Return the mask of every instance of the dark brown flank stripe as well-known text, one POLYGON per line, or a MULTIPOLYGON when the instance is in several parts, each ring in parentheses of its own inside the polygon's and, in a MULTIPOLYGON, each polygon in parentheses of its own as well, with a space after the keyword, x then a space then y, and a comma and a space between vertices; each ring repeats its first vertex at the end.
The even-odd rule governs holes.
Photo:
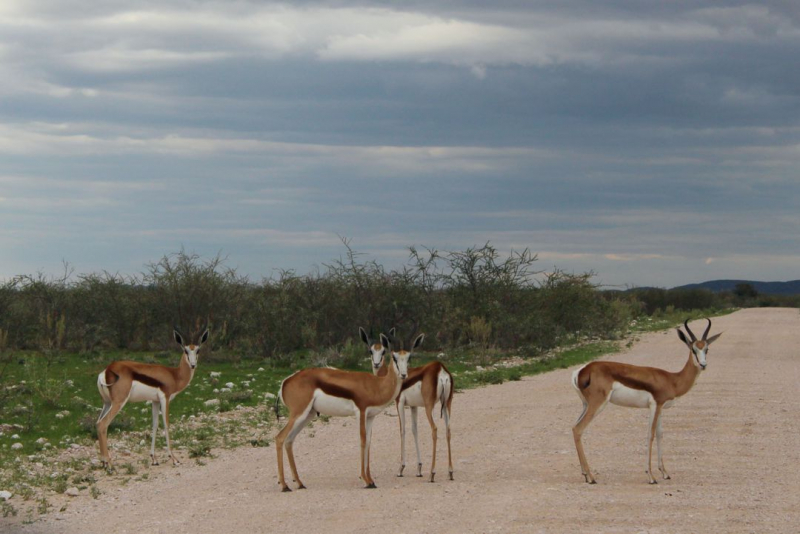
POLYGON ((132 378, 133 380, 158 389, 162 389, 162 384, 154 378, 147 375, 132 371, 132 378))

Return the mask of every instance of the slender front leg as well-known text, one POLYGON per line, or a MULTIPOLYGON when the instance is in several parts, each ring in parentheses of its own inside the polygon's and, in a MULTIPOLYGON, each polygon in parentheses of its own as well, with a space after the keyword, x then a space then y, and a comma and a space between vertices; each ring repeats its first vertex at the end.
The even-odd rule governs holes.
POLYGON ((168 453, 173 462, 173 466, 181 465, 180 463, 172 452, 169 431, 169 399, 163 392, 159 392, 159 396, 161 413, 165 430, 165 435, 168 453))
MULTIPOLYGON (((401 445, 401 465, 397 476, 402 478, 406 463, 405 440, 405 399, 403 395, 401 395, 396 404, 400 431, 401 445)), ((413 413, 414 408, 411 409, 413 413)))
POLYGON ((367 488, 374 488, 376 487, 374 483, 369 477, 367 471, 368 456, 367 439, 367 430, 365 409, 359 412, 360 433, 361 449, 361 478, 365 483, 367 488))
POLYGON ((376 486, 371 476, 370 467, 370 453, 371 441, 372 427, 375 417, 374 415, 366 418, 366 474, 371 483, 368 487, 375 488, 376 486))
POLYGON ((652 473, 652 447, 656 434, 657 423, 660 416, 661 409, 661 405, 654 403, 650 405, 650 419, 648 431, 648 438, 647 442, 648 448, 648 452, 647 467, 646 471, 648 478, 650 484, 658 484, 652 473))
POLYGON ((155 401, 151 403, 152 405, 152 416, 151 449, 150 453, 151 457, 151 465, 155 466, 159 464, 155 456, 155 448, 157 431, 158 427, 158 423, 160 408, 160 403, 155 401))
POLYGON ((661 424, 663 418, 663 414, 658 417, 656 429, 656 437, 658 460, 658 467, 664 479, 671 479, 664 466, 662 455, 661 441, 663 433, 661 424))
POLYGON ((422 477, 422 466, 418 434, 418 407, 411 407, 411 416, 412 434, 414 439, 416 452, 417 464, 417 477, 422 477))

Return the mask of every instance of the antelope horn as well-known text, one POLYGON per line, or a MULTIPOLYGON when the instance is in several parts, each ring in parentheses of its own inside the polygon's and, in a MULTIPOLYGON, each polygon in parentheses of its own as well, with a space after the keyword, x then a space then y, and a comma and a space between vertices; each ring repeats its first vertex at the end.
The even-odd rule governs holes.
POLYGON ((690 329, 688 325, 688 318, 687 318, 684 323, 685 328, 687 332, 691 338, 692 342, 698 341, 696 337, 690 329))
POLYGON ((705 341, 710 331, 711 326, 711 322, 710 318, 706 318, 708 322, 708 324, 703 334, 702 339, 703 340, 705 341))

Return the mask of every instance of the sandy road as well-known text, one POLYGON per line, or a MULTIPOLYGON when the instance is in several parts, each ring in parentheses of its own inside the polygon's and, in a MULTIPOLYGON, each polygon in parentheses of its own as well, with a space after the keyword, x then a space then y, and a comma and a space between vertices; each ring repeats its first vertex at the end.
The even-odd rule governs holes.
MULTIPOLYGON (((358 431, 355 419, 336 419, 303 432, 295 443, 298 468, 309 490, 282 494, 276 484, 275 447, 224 452, 206 466, 165 468, 161 477, 108 492, 96 500, 80 496, 64 514, 51 513, 44 522, 13 528, 25 532, 101 533, 340 532, 681 532, 800 532, 800 401, 800 315, 796 309, 752 309, 715 319, 713 332, 726 331, 709 353, 709 366, 691 392, 664 415, 665 464, 674 479, 649 486, 644 472, 647 411, 610 406, 594 422, 585 437, 586 451, 599 483, 593 487, 583 482, 570 430, 582 406, 570 384, 571 368, 456 395, 453 407, 453 439, 456 481, 446 481, 446 464, 439 463, 439 482, 431 484, 417 477, 395 478, 399 453, 397 419, 381 415, 375 422, 371 468, 379 489, 364 491, 358 478, 358 431)), ((680 370, 689 352, 673 332, 646 335, 633 348, 608 359, 680 370)), ((429 461, 431 436, 426 422, 420 421, 424 463, 429 461)), ((444 442, 439 440, 440 459, 445 454, 444 442)))

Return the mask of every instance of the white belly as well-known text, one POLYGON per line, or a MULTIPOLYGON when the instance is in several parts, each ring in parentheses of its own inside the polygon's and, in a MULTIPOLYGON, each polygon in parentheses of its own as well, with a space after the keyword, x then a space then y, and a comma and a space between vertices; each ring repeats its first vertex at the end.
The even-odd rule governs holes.
POLYGON ((638 408, 648 408, 650 404, 655 402, 653 396, 645 390, 640 390, 627 387, 618 382, 614 382, 610 399, 611 403, 620 406, 638 408))
POLYGON ((402 392, 402 397, 405 405, 413 407, 424 407, 425 403, 422 394, 422 385, 421 380, 415 384, 402 392))
POLYGON ((334 416, 352 416, 358 413, 355 403, 351 400, 326 394, 321 389, 316 389, 314 396, 313 405, 312 409, 323 415, 334 416))
POLYGON ((156 388, 133 380, 130 394, 128 400, 130 402, 138 402, 159 401, 159 390, 156 388))

